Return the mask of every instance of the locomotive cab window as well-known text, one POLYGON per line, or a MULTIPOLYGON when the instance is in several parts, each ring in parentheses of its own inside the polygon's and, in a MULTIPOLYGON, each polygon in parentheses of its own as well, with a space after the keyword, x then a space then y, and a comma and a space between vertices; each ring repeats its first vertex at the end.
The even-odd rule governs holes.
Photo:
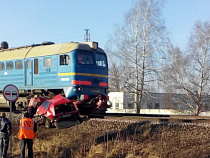
POLYGON ((51 67, 52 65, 52 58, 45 58, 44 61, 44 67, 51 67))
POLYGON ((71 63, 70 60, 70 56, 68 55, 60 55, 60 65, 69 65, 71 63))
POLYGON ((106 56, 102 54, 96 54, 96 65, 103 67, 107 67, 107 65, 106 56))
POLYGON ((16 69, 23 69, 23 62, 21 61, 16 61, 15 64, 16 69))
POLYGON ((78 52, 77 55, 77 62, 80 64, 90 64, 88 65, 93 64, 93 56, 91 52, 78 52))
POLYGON ((7 62, 6 65, 6 69, 9 70, 13 70, 14 69, 14 65, 12 61, 11 62, 7 62))
POLYGON ((5 64, 4 63, 0 63, 0 71, 6 70, 5 69, 5 64))

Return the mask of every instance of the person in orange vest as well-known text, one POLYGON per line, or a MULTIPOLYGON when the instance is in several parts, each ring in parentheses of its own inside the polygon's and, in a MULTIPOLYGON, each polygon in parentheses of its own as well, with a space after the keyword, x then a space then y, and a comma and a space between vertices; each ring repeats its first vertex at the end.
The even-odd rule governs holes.
POLYGON ((25 149, 27 143, 28 153, 28 158, 33 158, 33 140, 36 136, 37 127, 35 121, 33 120, 29 117, 29 113, 27 112, 25 112, 23 117, 20 121, 20 123, 18 137, 20 139, 21 145, 21 158, 25 158, 25 149))

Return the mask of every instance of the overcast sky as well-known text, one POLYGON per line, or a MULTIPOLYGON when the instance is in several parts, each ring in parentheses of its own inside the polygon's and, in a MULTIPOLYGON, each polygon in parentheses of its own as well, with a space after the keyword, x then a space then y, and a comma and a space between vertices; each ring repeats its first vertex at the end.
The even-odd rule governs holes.
MULTIPOLYGON (((124 20, 125 14, 131 7, 136 0, 32 0, 0 0, 0 41, 6 41, 9 43, 9 47, 16 47, 25 45, 42 43, 44 41, 51 41, 58 43, 72 41, 84 41, 84 36, 85 32, 84 29, 89 29, 90 36, 90 40, 99 42, 99 46, 103 49, 109 37, 109 34, 113 33, 116 25, 123 24, 124 20)), ((170 32, 170 36, 174 44, 183 48, 186 44, 190 32, 195 22, 199 20, 204 21, 210 20, 210 0, 166 0, 165 6, 163 9, 163 19, 165 20, 167 29, 170 32)))

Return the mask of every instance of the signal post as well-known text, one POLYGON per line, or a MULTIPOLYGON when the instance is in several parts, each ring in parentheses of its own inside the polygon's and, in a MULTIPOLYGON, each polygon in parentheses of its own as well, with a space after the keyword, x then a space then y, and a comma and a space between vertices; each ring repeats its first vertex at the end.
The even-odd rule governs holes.
MULTIPOLYGON (((10 85, 6 85, 3 90, 3 95, 6 100, 9 101, 10 109, 10 121, 12 125, 12 102, 15 102, 19 97, 19 91, 17 87, 15 85, 9 84, 10 85)), ((12 135, 10 138, 10 153, 12 156, 12 135)))

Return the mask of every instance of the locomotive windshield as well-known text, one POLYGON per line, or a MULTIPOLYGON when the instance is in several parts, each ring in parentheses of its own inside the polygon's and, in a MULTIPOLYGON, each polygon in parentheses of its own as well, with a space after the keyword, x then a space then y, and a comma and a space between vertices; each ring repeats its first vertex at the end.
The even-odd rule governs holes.
POLYGON ((95 56, 96 60, 96 64, 99 66, 103 67, 107 67, 106 56, 102 54, 96 54, 96 58, 95 56))
POLYGON ((77 55, 77 60, 79 64, 93 64, 93 56, 91 52, 78 52, 77 55))
MULTIPOLYGON (((94 64, 94 63, 93 53, 91 52, 81 52, 83 51, 77 53, 77 62, 80 64, 86 64, 90 65, 94 64)), ((95 55, 95 59, 96 61, 95 62, 97 66, 103 67, 107 67, 107 63, 106 56, 103 54, 96 53, 94 55, 95 55)))

